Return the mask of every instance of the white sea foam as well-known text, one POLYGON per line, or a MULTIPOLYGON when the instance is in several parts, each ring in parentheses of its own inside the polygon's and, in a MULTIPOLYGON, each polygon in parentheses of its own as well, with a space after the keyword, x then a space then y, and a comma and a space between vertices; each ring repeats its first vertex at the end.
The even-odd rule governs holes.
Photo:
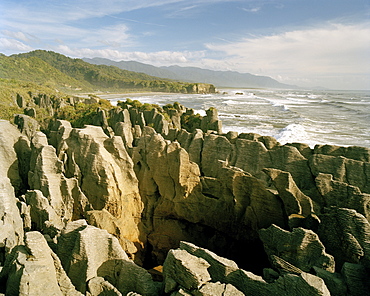
POLYGON ((241 102, 233 100, 226 100, 222 102, 223 104, 230 105, 234 105, 239 104, 244 102, 241 102))
POLYGON ((221 118, 222 120, 229 119, 233 119, 237 121, 238 120, 243 119, 247 119, 260 120, 265 119, 269 117, 268 115, 250 114, 233 114, 223 113, 219 113, 220 120, 221 118))
POLYGON ((275 136, 281 143, 294 142, 306 143, 313 147, 315 143, 330 143, 338 145, 354 145, 370 147, 370 131, 369 127, 370 101, 370 92, 302 91, 298 90, 290 91, 281 90, 235 89, 223 89, 220 93, 203 95, 195 94, 179 94, 131 95, 125 95, 112 101, 113 105, 119 100, 123 101, 127 98, 135 99, 145 103, 157 104, 161 106, 170 103, 178 102, 186 107, 194 109, 196 113, 205 116, 207 108, 214 107, 219 110, 219 116, 223 123, 223 131, 250 132, 268 136, 275 136), (276 127, 286 126, 282 130, 276 127), (227 92, 222 95, 222 91, 227 92))
POLYGON ((281 108, 282 109, 285 111, 289 111, 289 109, 288 105, 283 104, 279 103, 273 103, 272 106, 281 108))
POLYGON ((287 97, 287 100, 294 102, 294 104, 309 104, 310 102, 310 100, 308 99, 295 98, 291 97, 287 97))
POLYGON ((198 110, 194 110, 194 111, 195 114, 199 114, 201 116, 206 116, 206 111, 203 109, 196 109, 198 110))
POLYGON ((281 129, 274 137, 282 144, 297 142, 306 143, 310 140, 304 126, 300 124, 292 123, 294 124, 290 124, 284 128, 281 129))
POLYGON ((229 105, 268 105, 269 103, 262 101, 239 101, 230 99, 228 100, 222 101, 222 104, 229 105))
POLYGON ((319 95, 309 94, 307 97, 311 99, 316 99, 322 97, 319 95))

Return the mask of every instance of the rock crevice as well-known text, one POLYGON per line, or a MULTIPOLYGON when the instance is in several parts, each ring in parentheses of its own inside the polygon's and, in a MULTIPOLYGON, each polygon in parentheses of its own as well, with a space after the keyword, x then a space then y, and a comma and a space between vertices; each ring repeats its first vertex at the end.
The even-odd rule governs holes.
MULTIPOLYGON (((370 228, 369 220, 370 174, 369 149, 360 147, 342 147, 319 145, 312 149, 306 145, 297 143, 282 145, 273 138, 252 134, 223 133, 216 110, 208 110, 206 116, 187 124, 188 131, 181 127, 191 110, 174 103, 165 115, 156 109, 140 111, 136 108, 99 109, 92 125, 74 129, 68 121, 57 120, 50 125, 45 135, 26 115, 17 117, 18 129, 7 121, 0 121, 0 283, 0 293, 36 295, 49 284, 55 295, 158 295, 298 295, 354 295, 369 293, 368 285, 370 262, 370 228), (150 269, 163 264, 163 282, 156 282, 143 267, 150 269)), ((40 96, 40 104, 50 104, 40 96)))

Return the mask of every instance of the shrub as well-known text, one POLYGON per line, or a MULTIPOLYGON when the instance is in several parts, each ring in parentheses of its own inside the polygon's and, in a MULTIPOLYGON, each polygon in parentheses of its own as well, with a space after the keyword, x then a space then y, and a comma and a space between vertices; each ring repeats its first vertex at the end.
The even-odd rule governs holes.
POLYGON ((202 119, 201 115, 197 114, 193 114, 185 113, 181 116, 181 124, 182 128, 186 129, 188 132, 192 132, 196 129, 200 129, 201 125, 201 121, 202 119))
POLYGON ((63 107, 56 113, 55 118, 70 121, 73 127, 77 128, 81 128, 85 125, 88 125, 93 123, 94 118, 97 114, 97 109, 101 106, 98 104, 87 104, 79 103, 74 106, 67 106, 63 107))
POLYGON ((9 121, 13 122, 14 117, 14 113, 15 114, 23 113, 23 110, 21 108, 13 106, 7 106, 3 104, 0 104, 0 119, 8 120, 9 121))

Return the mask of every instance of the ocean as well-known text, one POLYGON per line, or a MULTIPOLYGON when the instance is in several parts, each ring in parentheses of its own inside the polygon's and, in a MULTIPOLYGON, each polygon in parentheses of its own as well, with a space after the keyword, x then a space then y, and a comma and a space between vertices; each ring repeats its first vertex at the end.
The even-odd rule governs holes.
POLYGON ((123 101, 127 98, 136 99, 143 103, 153 103, 162 106, 167 104, 177 102, 189 108, 193 108, 197 114, 205 115, 205 110, 211 107, 217 108, 223 125, 223 132, 234 131, 241 133, 253 132, 261 135, 274 137, 282 144, 295 142, 308 144, 312 148, 317 144, 329 144, 343 146, 361 146, 370 148, 370 91, 322 91, 255 89, 218 89, 219 93, 215 94, 168 94, 132 95, 128 94, 111 100, 113 104, 118 100, 123 101))

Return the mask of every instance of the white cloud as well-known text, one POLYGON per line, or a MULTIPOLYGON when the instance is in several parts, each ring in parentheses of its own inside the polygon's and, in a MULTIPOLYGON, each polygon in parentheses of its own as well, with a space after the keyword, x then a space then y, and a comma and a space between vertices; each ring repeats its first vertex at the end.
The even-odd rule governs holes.
POLYGON ((250 9, 244 8, 241 9, 243 10, 250 13, 255 13, 261 10, 261 7, 255 7, 250 9))
POLYGON ((190 14, 194 14, 195 12, 195 10, 194 9, 199 7, 199 5, 190 5, 192 6, 187 6, 177 9, 179 10, 172 11, 172 12, 167 14, 166 17, 173 18, 183 17, 187 17, 190 14))
POLYGON ((134 37, 129 34, 129 29, 125 24, 121 24, 94 29, 89 29, 79 28, 63 24, 59 24, 57 27, 53 26, 50 26, 38 23, 34 23, 26 26, 24 30, 32 33, 35 35, 43 37, 38 38, 28 33, 6 30, 1 31, 2 35, 8 37, 13 37, 10 39, 17 39, 31 46, 43 42, 42 46, 45 47, 52 46, 52 44, 69 44, 69 46, 78 47, 83 44, 84 47, 96 47, 103 46, 111 48, 115 48, 126 47, 134 45, 134 37))
POLYGON ((60 23, 98 17, 109 16, 107 15, 116 16, 123 12, 127 12, 142 9, 162 6, 166 9, 170 9, 174 11, 184 10, 188 10, 200 5, 209 5, 215 3, 235 1, 233 0, 193 0, 190 6, 188 0, 158 0, 154 1, 150 0, 75 0, 53 1, 43 1, 31 0, 29 1, 12 2, 6 6, 0 7, 2 11, 2 17, 5 19, 13 19, 21 23, 30 23, 34 22, 43 23, 60 23))
POLYGON ((19 41, 14 39, 4 38, 0 38, 0 52, 4 53, 10 51, 22 51, 20 52, 27 51, 31 51, 32 49, 33 48, 19 41))
POLYGON ((88 30, 82 32, 85 37, 81 40, 83 45, 88 46, 93 45, 99 43, 103 44, 107 46, 115 48, 131 46, 132 44, 133 37, 128 34, 129 30, 127 26, 123 24, 119 24, 119 25, 104 27, 94 31, 88 30))
POLYGON ((97 57, 101 57, 106 58, 117 61, 124 60, 132 60, 149 64, 161 66, 165 65, 182 64, 186 63, 190 60, 196 59, 197 60, 201 59, 205 55, 204 51, 188 52, 189 51, 179 52, 173 51, 143 52, 136 51, 132 52, 128 52, 111 49, 71 48, 65 45, 60 45, 53 50, 55 50, 63 54, 74 57, 86 57, 90 58, 97 57))
POLYGON ((339 77, 351 75, 370 75, 370 25, 367 23, 355 25, 329 24, 324 27, 290 31, 280 34, 245 38, 237 42, 224 44, 206 44, 209 50, 223 53, 225 65, 234 70, 277 77, 279 75, 287 80, 291 79, 308 79, 313 82, 320 79, 330 81, 331 87, 335 87, 335 80, 339 77))
POLYGON ((104 16, 109 15, 116 15, 125 12, 146 8, 154 7, 182 2, 187 2, 184 0, 163 0, 159 1, 143 0, 68 0, 56 2, 57 1, 39 1, 34 0, 27 3, 23 1, 18 3, 14 2, 2 8, 2 11, 4 18, 12 18, 22 22, 31 22, 33 21, 41 23, 59 23, 64 22, 104 16))
POLYGON ((26 33, 19 31, 15 32, 15 31, 6 30, 2 30, 1 33, 6 36, 11 38, 20 40, 26 42, 32 41, 37 39, 36 37, 26 33))

